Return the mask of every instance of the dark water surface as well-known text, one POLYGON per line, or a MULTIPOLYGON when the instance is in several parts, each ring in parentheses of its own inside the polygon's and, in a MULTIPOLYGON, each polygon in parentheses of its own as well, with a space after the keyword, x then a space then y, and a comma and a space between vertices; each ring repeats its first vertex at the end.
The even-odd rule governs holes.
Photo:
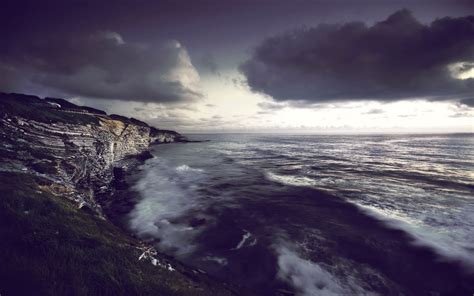
POLYGON ((471 295, 474 290, 474 135, 304 136, 227 134, 223 135, 190 135, 191 139, 210 139, 212 142, 162 145, 154 147, 153 153, 156 157, 147 161, 141 169, 141 176, 134 186, 142 198, 128 215, 130 229, 141 237, 153 241, 160 250, 222 279, 250 287, 262 295, 471 295))

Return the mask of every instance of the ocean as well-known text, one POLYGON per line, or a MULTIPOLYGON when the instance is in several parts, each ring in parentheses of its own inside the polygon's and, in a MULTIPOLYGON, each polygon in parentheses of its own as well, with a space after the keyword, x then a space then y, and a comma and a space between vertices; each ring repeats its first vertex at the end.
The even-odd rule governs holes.
POLYGON ((139 168, 139 176, 132 188, 140 197, 127 217, 130 230, 143 239, 152 243, 161 251, 213 276, 251 289, 263 295, 471 295, 474 291, 474 134, 422 135, 327 135, 195 134, 187 136, 193 140, 211 140, 199 143, 180 143, 154 146, 152 153, 154 157, 139 168))

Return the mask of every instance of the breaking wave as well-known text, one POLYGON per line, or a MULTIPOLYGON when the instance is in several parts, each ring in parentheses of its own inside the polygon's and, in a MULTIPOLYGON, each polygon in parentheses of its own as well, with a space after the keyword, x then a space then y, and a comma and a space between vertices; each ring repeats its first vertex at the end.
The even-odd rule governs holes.
POLYGON ((195 249, 194 237, 202 230, 198 227, 193 227, 189 217, 193 219, 210 219, 198 211, 205 206, 206 202, 194 194, 200 180, 204 178, 203 170, 183 165, 175 166, 160 158, 155 158, 147 163, 147 168, 143 176, 134 187, 143 197, 130 214, 130 228, 141 237, 148 240, 157 241, 161 250, 181 256, 191 253, 195 249))
POLYGON ((302 258, 294 249, 294 247, 286 243, 277 246, 276 249, 278 256, 278 266, 279 268, 277 276, 294 287, 298 296, 312 296, 317 295, 326 296, 349 295, 375 295, 373 292, 365 291, 349 276, 344 279, 338 278, 333 275, 321 266, 310 260, 302 258))

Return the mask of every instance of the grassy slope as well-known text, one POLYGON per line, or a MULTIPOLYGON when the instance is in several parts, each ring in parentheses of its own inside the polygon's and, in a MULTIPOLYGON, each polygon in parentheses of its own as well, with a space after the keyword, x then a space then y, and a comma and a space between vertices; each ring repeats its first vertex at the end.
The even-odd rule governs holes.
POLYGON ((153 266, 149 261, 137 261, 141 251, 132 247, 138 243, 128 237, 110 223, 78 209, 75 204, 47 192, 39 190, 38 184, 44 182, 36 177, 23 174, 7 173, 0 173, 0 292, 1 296, 10 295, 231 295, 223 285, 212 282, 200 274, 195 279, 182 275, 183 267, 175 267, 182 272, 172 271, 153 266))
POLYGON ((45 101, 39 99, 38 97, 18 94, 6 94, 0 93, 0 117, 4 113, 11 114, 37 121, 46 123, 57 122, 74 124, 97 124, 98 120, 95 116, 73 113, 62 112, 50 107, 45 101))

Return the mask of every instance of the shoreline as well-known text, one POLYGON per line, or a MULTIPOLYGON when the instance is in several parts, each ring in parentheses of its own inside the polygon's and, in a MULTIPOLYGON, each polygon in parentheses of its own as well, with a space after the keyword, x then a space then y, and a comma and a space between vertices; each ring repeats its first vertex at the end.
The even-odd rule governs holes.
POLYGON ((131 189, 132 184, 130 184, 132 180, 135 181, 139 176, 138 168, 145 163, 146 160, 153 157, 149 149, 137 155, 132 155, 120 161, 112 166, 112 178, 108 185, 108 190, 105 192, 100 192, 96 193, 96 200, 101 206, 108 220, 123 230, 128 232, 126 225, 122 220, 124 219, 124 214, 128 213, 133 207, 137 199, 139 198, 136 192, 131 189))

